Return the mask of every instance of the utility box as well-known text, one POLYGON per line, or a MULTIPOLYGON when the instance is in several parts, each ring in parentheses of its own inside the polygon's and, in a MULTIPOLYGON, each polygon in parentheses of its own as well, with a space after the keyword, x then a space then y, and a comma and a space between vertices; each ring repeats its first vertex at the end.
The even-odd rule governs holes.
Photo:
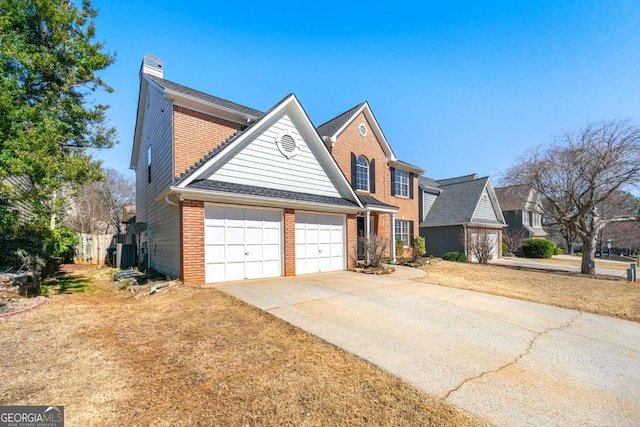
POLYGON ((116 246, 116 268, 127 269, 136 266, 136 247, 134 244, 130 244, 118 243, 116 246))

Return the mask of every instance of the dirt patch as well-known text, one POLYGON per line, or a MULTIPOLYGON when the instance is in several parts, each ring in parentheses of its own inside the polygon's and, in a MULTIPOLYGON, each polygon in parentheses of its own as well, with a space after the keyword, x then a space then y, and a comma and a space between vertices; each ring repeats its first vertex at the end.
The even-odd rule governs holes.
POLYGON ((483 424, 447 402, 423 392, 373 365, 216 290, 171 285, 153 295, 138 299, 128 290, 119 290, 108 280, 113 270, 104 273, 74 268, 69 273, 88 283, 88 292, 52 293, 47 304, 38 309, 0 323, 0 347, 3 351, 0 373, 0 405, 64 405, 67 425, 97 426, 112 425, 130 426, 221 425, 253 426, 290 425, 315 426, 338 425, 421 425, 477 426, 483 424))
POLYGON ((444 261, 424 267, 428 274, 422 281, 430 283, 482 292, 530 301, 636 321, 640 321, 640 283, 611 278, 597 278, 574 273, 553 273, 527 270, 495 265, 484 265, 444 261))

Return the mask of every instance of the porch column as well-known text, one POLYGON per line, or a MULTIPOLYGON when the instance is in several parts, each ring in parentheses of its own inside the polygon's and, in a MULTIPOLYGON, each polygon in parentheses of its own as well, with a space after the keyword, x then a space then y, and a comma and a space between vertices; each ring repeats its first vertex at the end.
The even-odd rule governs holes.
POLYGON ((395 213, 391 213, 391 249, 390 247, 391 254, 391 258, 393 262, 394 265, 396 261, 395 241, 396 243, 395 224, 395 213))
POLYGON ((367 265, 368 265, 370 261, 369 256, 369 251, 366 249, 369 247, 370 243, 370 212, 367 210, 365 213, 365 261, 367 265))

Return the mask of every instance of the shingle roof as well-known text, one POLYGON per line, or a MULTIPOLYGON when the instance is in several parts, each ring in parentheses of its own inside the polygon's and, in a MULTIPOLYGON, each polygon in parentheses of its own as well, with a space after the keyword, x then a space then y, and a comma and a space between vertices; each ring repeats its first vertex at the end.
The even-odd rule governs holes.
POLYGON ((424 169, 418 166, 416 166, 412 164, 398 159, 394 163, 394 165, 398 165, 403 166, 409 169, 413 172, 422 173, 424 173, 424 169))
POLYGON ((358 197, 363 205, 368 206, 377 206, 382 207, 393 208, 398 209, 398 207, 380 201, 375 198, 375 197, 367 195, 357 194, 358 197))
POLYGON ((186 188, 216 191, 237 194, 243 194, 268 198, 283 199, 323 204, 327 204, 350 207, 357 207, 358 205, 352 201, 342 198, 325 196, 268 188, 232 183, 203 179, 196 180, 189 184, 186 188))
POLYGON ((428 190, 436 190, 439 194, 440 190, 440 186, 436 180, 423 176, 419 176, 419 186, 428 190))
POLYGON ((330 137, 334 135, 353 115, 356 111, 364 105, 366 101, 357 105, 351 109, 343 113, 336 117, 317 127, 318 134, 322 137, 326 136, 330 137))
POLYGON ((465 182, 478 179, 477 174, 473 173, 475 174, 471 174, 463 176, 451 178, 446 179, 436 180, 437 181, 439 185, 446 185, 465 182))
POLYGON ((258 110, 248 107, 220 98, 202 92, 176 83, 153 75, 146 75, 163 88, 169 90, 198 99, 198 100, 213 104, 244 114, 256 117, 256 118, 261 117, 265 114, 258 110))
POLYGON ((503 212, 525 210, 530 193, 531 187, 527 185, 513 185, 515 186, 510 186, 495 188, 495 192, 502 210, 503 212))
MULTIPOLYGON (((465 223, 471 222, 472 217, 479 200, 489 178, 485 178, 461 180, 457 178, 436 181, 439 185, 442 192, 435 200, 427 216, 420 226, 440 226, 465 223)), ((502 223, 495 221, 495 225, 502 223)))

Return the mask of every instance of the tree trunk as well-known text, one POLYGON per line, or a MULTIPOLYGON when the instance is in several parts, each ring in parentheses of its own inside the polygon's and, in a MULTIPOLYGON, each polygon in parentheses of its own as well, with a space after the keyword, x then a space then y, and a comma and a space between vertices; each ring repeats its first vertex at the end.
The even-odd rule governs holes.
POLYGON ((595 254, 596 240, 597 234, 594 233, 586 236, 583 240, 583 251, 581 269, 581 274, 588 274, 592 275, 595 274, 595 254))

